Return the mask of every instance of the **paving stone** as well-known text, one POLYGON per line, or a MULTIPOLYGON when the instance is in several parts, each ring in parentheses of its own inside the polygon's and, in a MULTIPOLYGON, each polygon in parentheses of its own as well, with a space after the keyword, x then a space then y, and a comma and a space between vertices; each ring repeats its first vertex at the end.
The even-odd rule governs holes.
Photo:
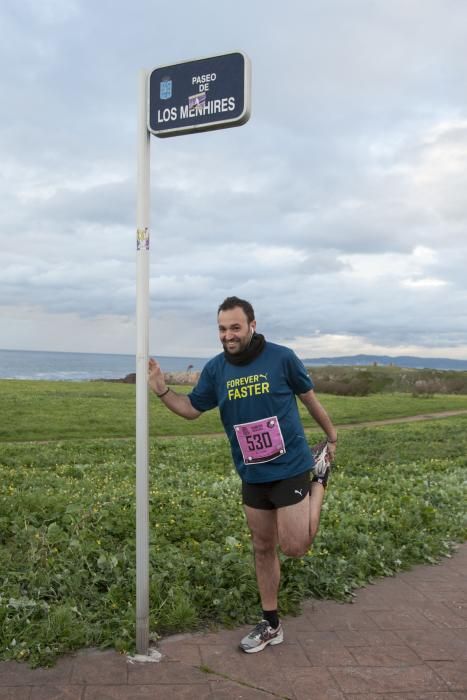
POLYGON ((460 600, 454 600, 448 603, 444 603, 453 613, 462 618, 467 619, 467 600, 463 600, 459 599, 460 600))
POLYGON ((454 582, 448 582, 444 581, 439 583, 427 581, 414 581, 414 587, 430 600, 443 602, 461 599, 465 596, 466 590, 460 583, 454 582))
POLYGON ((78 654, 75 659, 71 676, 71 684, 108 685, 120 684, 127 684, 127 658, 114 651, 106 651, 102 652, 94 650, 87 650, 78 654))
POLYGON ((398 574, 396 578, 411 585, 417 582, 423 582, 442 583, 462 576, 457 570, 457 566, 453 566, 454 560, 450 560, 446 558, 441 560, 440 564, 428 565, 419 565, 407 571, 398 574))
POLYGON ((286 680, 284 671, 279 665, 273 653, 274 648, 268 647, 261 652, 250 654, 224 646, 201 646, 202 663, 208 668, 232 681, 242 681, 255 688, 282 695, 287 697, 291 695, 291 686, 286 680))
POLYGON ((174 683, 186 684, 190 683, 194 685, 207 683, 206 673, 195 667, 180 662, 164 660, 158 663, 136 663, 128 665, 128 683, 131 685, 148 685, 152 683, 155 685, 165 683, 174 683))
POLYGON ((296 700, 345 700, 345 698, 335 681, 327 669, 315 667, 309 669, 291 670, 287 671, 286 675, 291 684, 296 700))
POLYGON ((82 685, 76 686, 68 685, 70 686, 63 686, 59 687, 53 686, 34 686, 31 690, 30 700, 81 700, 84 692, 84 689, 82 685))
POLYGON ((369 617, 373 620, 380 629, 394 630, 405 629, 432 629, 435 625, 421 613, 416 610, 403 609, 400 609, 389 612, 380 612, 374 611, 368 613, 369 617))
POLYGON ((308 618, 294 617, 296 618, 286 617, 281 620, 284 633, 284 639, 286 643, 297 643, 302 639, 304 634, 308 634, 311 626, 311 622, 308 618))
POLYGON ((325 609, 321 609, 312 617, 312 628, 319 631, 333 631, 347 629, 353 630, 372 629, 377 629, 377 626, 373 619, 366 613, 349 604, 347 606, 334 603, 334 606, 325 609))
POLYGON ((300 644, 284 641, 282 644, 271 647, 268 650, 274 661, 280 668, 310 667, 310 662, 300 644))
POLYGON ((353 647, 352 654, 360 665, 365 666, 399 666, 420 665, 421 661, 418 655, 407 646, 399 645, 389 645, 382 647, 353 647))
MULTIPOLYGON (((201 632, 190 635, 190 641, 200 646, 207 645, 211 645, 217 642, 234 647, 238 647, 240 641, 245 635, 249 633, 254 625, 254 623, 243 626, 239 628, 206 632, 201 632)), ((175 637, 170 637, 163 640, 161 640, 160 647, 163 648, 164 644, 171 642, 175 637)), ((188 641, 186 635, 184 641, 188 641)))
POLYGON ((340 642, 347 647, 362 646, 380 646, 400 644, 400 639, 394 631, 384 630, 363 630, 359 631, 343 630, 338 630, 336 634, 340 642))
POLYGON ((356 593, 356 603, 366 609, 392 609, 396 606, 400 606, 402 601, 404 605, 409 605, 423 604, 427 600, 425 595, 417 590, 413 587, 396 579, 390 579, 377 582, 374 586, 361 589, 356 593))
POLYGON ((358 663, 346 647, 338 642, 336 643, 329 642, 327 643, 315 644, 306 638, 301 644, 309 660, 310 665, 314 667, 321 667, 343 665, 352 665, 358 663))
POLYGON ((459 693, 447 691, 433 692, 428 692, 424 691, 420 693, 416 692, 390 693, 356 693, 346 694, 347 700, 465 700, 465 695, 459 693))
POLYGON ((277 694, 271 694, 265 691, 247 687, 239 684, 225 681, 227 682, 212 685, 210 700, 277 700, 277 694))
POLYGON ((445 603, 433 602, 422 611, 425 617, 438 627, 457 628, 467 628, 467 618, 465 618, 461 615, 448 607, 445 603))
POLYGON ((399 639, 403 641, 424 661, 434 661, 439 660, 444 661, 467 660, 467 642, 459 638, 454 630, 448 630, 434 629, 429 631, 409 630, 400 630, 396 632, 399 639))
POLYGON ((196 686, 195 692, 192 685, 177 685, 168 684, 164 685, 130 686, 90 686, 86 687, 83 700, 195 700, 211 700, 211 690, 208 684, 196 686))
POLYGON ((0 687, 0 700, 30 700, 30 687, 20 687, 17 686, 13 687, 0 687))
POLYGON ((433 662, 428 662, 429 666, 446 682, 450 689, 467 691, 467 665, 465 662, 455 661, 435 661, 433 662))
POLYGON ((330 630, 326 630, 322 631, 311 628, 308 626, 304 631, 300 639, 301 643, 305 640, 310 644, 316 646, 334 644, 339 644, 339 631, 330 630))
POLYGON ((183 641, 178 643, 176 642, 160 645, 158 649, 162 655, 172 661, 179 661, 188 664, 188 665, 199 666, 201 662, 201 657, 198 644, 194 643, 188 643, 183 641))
POLYGON ((351 693, 366 692, 375 693, 430 691, 449 690, 447 684, 431 669, 423 665, 407 667, 360 667, 356 666, 342 667, 331 667, 329 670, 344 693, 351 693))
POLYGON ((71 676, 74 662, 72 657, 65 657, 58 660, 56 664, 49 668, 37 668, 33 669, 25 663, 12 662, 0 662, 0 686, 13 686, 36 685, 50 684, 51 685, 65 685, 71 682, 71 676))

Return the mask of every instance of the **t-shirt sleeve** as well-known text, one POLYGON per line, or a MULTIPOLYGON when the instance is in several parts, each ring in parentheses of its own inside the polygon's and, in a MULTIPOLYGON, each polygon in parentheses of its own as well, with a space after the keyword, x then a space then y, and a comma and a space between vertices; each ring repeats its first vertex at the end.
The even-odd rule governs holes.
POLYGON ((292 350, 290 352, 286 360, 286 364, 287 380, 289 385, 295 394, 302 394, 307 392, 314 388, 314 385, 303 363, 292 350))
POLYGON ((204 412, 214 408, 218 405, 217 393, 215 389, 215 383, 211 374, 207 367, 204 367, 201 373, 197 384, 188 396, 193 407, 200 412, 204 412))

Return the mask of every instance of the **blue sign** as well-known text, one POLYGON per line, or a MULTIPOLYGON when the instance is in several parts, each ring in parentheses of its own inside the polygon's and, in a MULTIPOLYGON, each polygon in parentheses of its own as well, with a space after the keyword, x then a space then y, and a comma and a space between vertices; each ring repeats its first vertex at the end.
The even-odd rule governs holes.
POLYGON ((242 125, 248 121, 250 114, 251 72, 249 59, 243 52, 235 52, 213 57, 194 60, 154 69, 149 75, 149 94, 148 127, 149 131, 159 137, 163 137, 242 125))

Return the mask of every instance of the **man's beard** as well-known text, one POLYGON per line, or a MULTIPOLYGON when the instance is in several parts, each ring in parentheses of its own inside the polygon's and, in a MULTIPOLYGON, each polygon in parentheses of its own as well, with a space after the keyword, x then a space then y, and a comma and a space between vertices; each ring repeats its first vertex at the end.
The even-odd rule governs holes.
POLYGON ((224 351, 230 355, 234 355, 238 354, 246 349, 249 345, 251 341, 251 335, 248 338, 242 341, 235 341, 233 347, 229 349, 229 342, 224 342, 222 343, 224 351))

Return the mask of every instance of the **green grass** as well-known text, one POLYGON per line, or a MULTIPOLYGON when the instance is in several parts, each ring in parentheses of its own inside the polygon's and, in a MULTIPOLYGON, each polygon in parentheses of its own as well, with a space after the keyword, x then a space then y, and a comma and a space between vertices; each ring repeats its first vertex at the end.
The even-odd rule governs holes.
MULTIPOLYGON (((135 432, 135 386, 102 382, 60 382, 0 380, 0 441, 49 440, 81 438, 86 439, 106 437, 133 437, 135 432)), ((336 423, 353 423, 446 410, 467 409, 467 395, 437 395, 432 398, 415 398, 405 393, 393 394, 381 394, 362 397, 338 397, 331 395, 321 395, 320 399, 336 423)), ((150 396, 150 433, 154 436, 160 435, 185 436, 223 432, 217 410, 208 412, 195 421, 187 421, 169 412, 155 396, 150 396)), ((300 403, 301 412, 307 426, 311 426, 311 421, 300 403)), ((177 387, 178 391, 189 391, 189 387, 177 387)))
MULTIPOLYGON (((79 432, 79 416, 84 406, 101 406, 102 424, 113 430, 111 418, 130 408, 132 393, 123 385, 53 385, 62 395, 64 416, 56 426, 46 413, 55 401, 52 388, 40 387, 43 396, 42 433, 39 418, 34 418, 34 436, 53 441, 46 443, 3 443, 0 456, 0 659, 27 659, 31 664, 50 663, 58 653, 89 645, 113 646, 121 650, 134 649, 135 562, 134 441, 83 439, 89 430, 98 430, 92 422, 79 432), (59 426, 63 437, 71 438, 75 429, 80 439, 52 440, 59 426), (72 396, 83 404, 72 409, 72 396), (98 397, 101 390, 111 396, 98 397)), ((337 462, 324 505, 320 532, 311 551, 301 561, 282 557, 282 581, 280 605, 282 613, 296 613, 307 595, 345 599, 353 589, 379 576, 390 575, 417 562, 432 562, 451 551, 454 542, 466 539, 465 488, 467 465, 467 416, 440 421, 341 431, 337 462)), ((259 608, 249 537, 241 507, 239 480, 232 467, 226 439, 182 437, 151 441, 150 466, 150 626, 160 634, 197 629, 212 624, 233 625, 256 620, 259 608)), ((342 400, 345 422, 353 420, 346 397, 327 406, 334 417, 342 400)), ((0 409, 9 439, 15 439, 13 432, 8 403, 0 409)), ((368 416, 369 405, 355 400, 357 414, 368 416)), ((32 394, 18 391, 19 404, 32 394)), ((309 440, 319 437, 315 430, 309 440)))

